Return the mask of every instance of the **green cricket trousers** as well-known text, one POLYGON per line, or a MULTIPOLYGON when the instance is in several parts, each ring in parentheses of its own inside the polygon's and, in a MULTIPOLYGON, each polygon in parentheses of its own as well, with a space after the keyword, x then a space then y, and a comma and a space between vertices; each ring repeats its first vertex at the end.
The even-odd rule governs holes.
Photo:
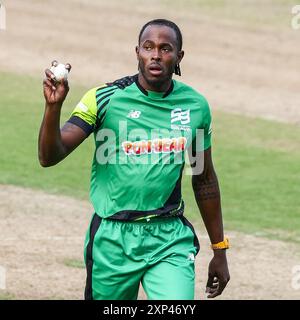
POLYGON ((85 294, 85 300, 133 300, 137 299, 139 287, 141 283, 148 298, 158 300, 189 300, 194 299, 194 286, 195 280, 194 261, 199 249, 199 242, 192 226, 188 220, 184 217, 155 218, 141 221, 121 221, 101 218, 94 213, 86 236, 84 253, 87 275, 85 294))

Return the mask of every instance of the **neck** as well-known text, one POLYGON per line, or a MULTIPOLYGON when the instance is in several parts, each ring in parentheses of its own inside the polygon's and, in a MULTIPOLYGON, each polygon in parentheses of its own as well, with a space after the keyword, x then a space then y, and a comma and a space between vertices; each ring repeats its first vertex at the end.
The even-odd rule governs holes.
POLYGON ((166 80, 162 82, 149 83, 141 73, 141 71, 138 75, 138 81, 139 83, 145 90, 157 92, 166 92, 170 87, 172 83, 172 78, 166 80))

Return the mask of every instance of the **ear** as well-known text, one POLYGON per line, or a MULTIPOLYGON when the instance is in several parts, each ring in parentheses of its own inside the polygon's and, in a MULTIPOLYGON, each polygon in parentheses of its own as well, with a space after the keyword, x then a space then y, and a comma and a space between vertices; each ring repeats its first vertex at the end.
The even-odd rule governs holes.
POLYGON ((177 56, 177 60, 178 58, 177 63, 178 65, 182 60, 184 56, 184 51, 182 50, 180 51, 178 51, 177 56))
POLYGON ((137 58, 138 60, 139 52, 139 48, 138 44, 135 48, 137 58))

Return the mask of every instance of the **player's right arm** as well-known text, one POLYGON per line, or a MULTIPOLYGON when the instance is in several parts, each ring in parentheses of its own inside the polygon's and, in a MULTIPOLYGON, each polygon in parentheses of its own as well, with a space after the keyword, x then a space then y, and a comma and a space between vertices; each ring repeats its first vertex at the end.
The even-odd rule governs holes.
POLYGON ((54 74, 48 69, 45 71, 46 77, 43 82, 44 95, 45 99, 45 110, 43 120, 40 128, 38 145, 39 161, 42 166, 45 167, 53 166, 62 160, 87 138, 88 133, 78 126, 73 124, 70 122, 66 122, 62 129, 60 129, 60 118, 62 105, 68 93, 69 89, 67 81, 62 80, 60 83, 54 84, 54 74))

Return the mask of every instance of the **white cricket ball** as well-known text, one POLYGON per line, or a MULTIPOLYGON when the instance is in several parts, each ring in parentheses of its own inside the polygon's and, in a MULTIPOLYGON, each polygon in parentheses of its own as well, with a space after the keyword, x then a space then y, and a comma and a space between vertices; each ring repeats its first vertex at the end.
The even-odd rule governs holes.
POLYGON ((52 66, 50 67, 50 71, 54 74, 55 78, 57 81, 61 81, 62 79, 67 80, 69 71, 68 70, 65 65, 60 63, 56 66, 52 66))

